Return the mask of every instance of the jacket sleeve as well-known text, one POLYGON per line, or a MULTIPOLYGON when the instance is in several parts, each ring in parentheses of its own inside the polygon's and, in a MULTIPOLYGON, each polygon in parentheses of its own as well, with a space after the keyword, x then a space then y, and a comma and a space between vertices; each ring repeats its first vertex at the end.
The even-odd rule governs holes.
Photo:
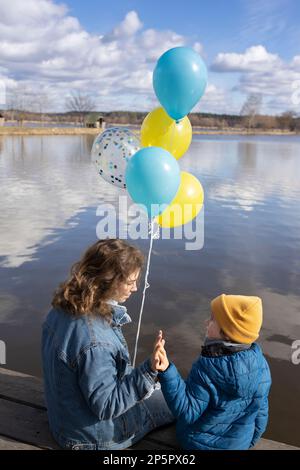
POLYGON ((80 387, 84 397, 90 408, 100 420, 106 420, 115 418, 119 416, 152 393, 156 380, 157 374, 151 370, 149 359, 120 379, 118 376, 118 371, 115 357, 110 349, 100 345, 96 345, 86 350, 80 359, 78 371, 79 376, 78 378, 80 387))
POLYGON ((251 447, 255 446, 255 445, 262 435, 266 429, 268 421, 268 397, 264 397, 264 398, 261 403, 255 422, 255 429, 253 437, 251 443, 251 447))
POLYGON ((171 363, 166 371, 158 374, 164 396, 169 408, 175 417, 176 418, 188 424, 193 424, 203 413, 207 407, 210 397, 208 388, 200 382, 197 371, 194 365, 188 377, 186 383, 181 377, 174 364, 171 363))
POLYGON ((265 360, 265 365, 261 382, 257 392, 257 396, 260 401, 260 405, 255 421, 255 428, 253 436, 251 443, 251 448, 255 445, 262 435, 266 429, 268 421, 268 397, 272 381, 271 376, 270 370, 267 362, 265 360))

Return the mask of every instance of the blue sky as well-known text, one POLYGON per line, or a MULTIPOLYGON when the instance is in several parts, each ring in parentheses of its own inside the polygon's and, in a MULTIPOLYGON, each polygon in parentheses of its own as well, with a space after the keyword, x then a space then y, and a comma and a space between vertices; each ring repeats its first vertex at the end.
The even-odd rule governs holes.
POLYGON ((27 96, 47 97, 40 100, 48 110, 64 110, 66 96, 71 93, 91 94, 98 110, 125 109, 149 111, 158 104, 152 88, 152 73, 158 58, 166 49, 179 45, 188 45, 201 54, 207 65, 209 73, 209 81, 206 93, 195 110, 200 111, 221 113, 225 112, 238 113, 250 93, 262 95, 262 112, 276 114, 289 110, 298 112, 300 100, 300 0, 217 0, 213 1, 125 0, 98 1, 94 0, 67 0, 63 2, 55 0, 0 0, 0 101, 4 90, 8 101, 25 92, 27 96))
POLYGON ((133 1, 121 0, 113 0, 110 4, 114 8, 108 8, 107 2, 91 0, 69 0, 64 3, 69 6, 71 14, 78 17, 85 28, 91 32, 101 34, 109 32, 118 23, 122 21, 128 11, 135 10, 146 28, 153 28, 159 30, 170 29, 200 42, 204 44, 208 55, 212 57, 222 50, 224 52, 240 52, 254 44, 263 42, 270 52, 278 53, 287 59, 299 53, 300 34, 299 30, 300 14, 300 2, 296 0, 216 0, 210 1, 204 0, 172 0, 137 0, 133 1))

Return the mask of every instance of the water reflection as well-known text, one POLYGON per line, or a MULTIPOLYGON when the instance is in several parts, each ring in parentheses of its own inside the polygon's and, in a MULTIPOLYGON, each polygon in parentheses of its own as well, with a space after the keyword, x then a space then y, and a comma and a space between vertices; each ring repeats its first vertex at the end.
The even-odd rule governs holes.
POLYGON ((242 170, 247 169, 247 171, 252 171, 256 169, 257 161, 257 146, 255 142, 238 142, 238 147, 237 151, 239 156, 239 160, 240 166, 242 170))
POLYGON ((70 226, 74 226, 78 222, 74 215, 84 211, 86 207, 97 204, 104 200, 115 204, 118 197, 118 191, 110 185, 104 184, 92 169, 88 158, 90 142, 82 136, 75 137, 65 136, 58 139, 51 137, 24 137, 5 138, 0 158, 1 198, 1 212, 0 217, 1 223, 0 254, 2 267, 19 267, 26 261, 33 260, 37 249, 43 241, 47 239, 54 229, 70 226))
MULTIPOLYGON (((155 330, 163 328, 167 337, 170 356, 184 374, 189 371, 191 363, 199 353, 204 332, 203 321, 209 315, 211 299, 222 292, 258 295, 263 299, 265 316, 261 339, 263 347, 271 361, 277 385, 272 407, 272 429, 277 430, 281 409, 276 397, 282 396, 287 404, 291 392, 288 385, 292 383, 295 370, 290 361, 292 341, 300 338, 300 262, 300 217, 299 204, 300 196, 299 161, 300 139, 273 139, 217 138, 196 138, 188 153, 180 161, 181 169, 192 172, 200 179, 205 191, 205 245, 201 251, 186 251, 184 240, 155 240, 150 273, 150 288, 147 292, 138 357, 140 361, 151 351, 155 330), (288 365, 286 385, 279 377, 280 360, 288 365)), ((92 166, 89 155, 94 136, 0 137, 0 338, 7 343, 7 367, 40 375, 40 324, 49 307, 53 290, 67 275, 69 267, 96 238, 96 207, 104 202, 118 206, 119 195, 126 193, 101 180, 92 166)), ((125 330, 131 350, 133 349, 137 318, 141 297, 140 292, 127 303, 134 323, 125 330)), ((300 418, 299 403, 296 399, 292 410, 285 409, 285 414, 300 418)), ((149 245, 147 239, 134 242, 146 253, 149 245)))

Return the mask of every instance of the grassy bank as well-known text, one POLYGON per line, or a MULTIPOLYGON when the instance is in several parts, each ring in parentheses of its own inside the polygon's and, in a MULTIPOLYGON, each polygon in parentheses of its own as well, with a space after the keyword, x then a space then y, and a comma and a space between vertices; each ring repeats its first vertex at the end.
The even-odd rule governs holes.
POLYGON ((59 127, 37 127, 33 128, 25 127, 18 127, 6 126, 8 127, 2 126, 4 127, 0 127, 0 135, 85 135, 89 134, 96 135, 101 131, 96 128, 83 128, 69 127, 65 128, 59 127))
MULTIPOLYGON (((86 134, 95 135, 102 131, 96 128, 61 127, 36 127, 34 128, 24 127, 1 126, 0 129, 0 135, 88 135, 86 134)), ((210 135, 214 134, 221 135, 289 135, 297 135, 297 133, 285 130, 276 129, 272 130, 252 130, 231 128, 217 129, 208 128, 206 129, 197 129, 197 127, 193 127, 193 134, 198 135, 210 135)), ((138 129, 132 131, 138 133, 138 129)), ((126 127, 123 124, 122 127, 126 127)))

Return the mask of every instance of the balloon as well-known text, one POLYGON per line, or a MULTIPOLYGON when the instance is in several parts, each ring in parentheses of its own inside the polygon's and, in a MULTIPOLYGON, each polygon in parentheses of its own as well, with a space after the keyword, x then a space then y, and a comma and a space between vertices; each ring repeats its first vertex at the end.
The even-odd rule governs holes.
POLYGON ((116 128, 110 128, 96 137, 94 141, 91 153, 93 161, 99 174, 105 181, 121 188, 126 188, 125 177, 125 172, 127 164, 131 157, 139 150, 140 146, 139 140, 132 132, 125 128, 114 127, 116 128))
POLYGON ((181 177, 179 189, 171 203, 162 214, 158 216, 158 222, 161 227, 168 228, 176 227, 187 223, 193 219, 200 211, 203 205, 204 197, 204 192, 201 184, 197 178, 188 172, 181 172, 181 177))
POLYGON ((192 139, 192 128, 189 120, 187 116, 177 123, 167 114, 163 108, 159 107, 149 113, 144 120, 141 129, 141 144, 143 147, 150 146, 159 146, 170 152, 177 160, 188 150, 192 139))
POLYGON ((153 75, 153 85, 157 98, 166 111, 173 119, 178 120, 187 115, 196 104, 202 96, 205 90, 207 82, 207 69, 201 57, 193 49, 186 47, 175 47, 165 52, 159 59, 156 65, 153 75))
POLYGON ((146 207, 149 216, 153 217, 161 213, 173 199, 178 189, 180 181, 180 168, 175 158, 168 152, 160 147, 144 147, 134 155, 128 163, 126 170, 126 181, 127 189, 134 202, 142 204, 146 207), (159 206, 153 207, 154 204, 159 206))

